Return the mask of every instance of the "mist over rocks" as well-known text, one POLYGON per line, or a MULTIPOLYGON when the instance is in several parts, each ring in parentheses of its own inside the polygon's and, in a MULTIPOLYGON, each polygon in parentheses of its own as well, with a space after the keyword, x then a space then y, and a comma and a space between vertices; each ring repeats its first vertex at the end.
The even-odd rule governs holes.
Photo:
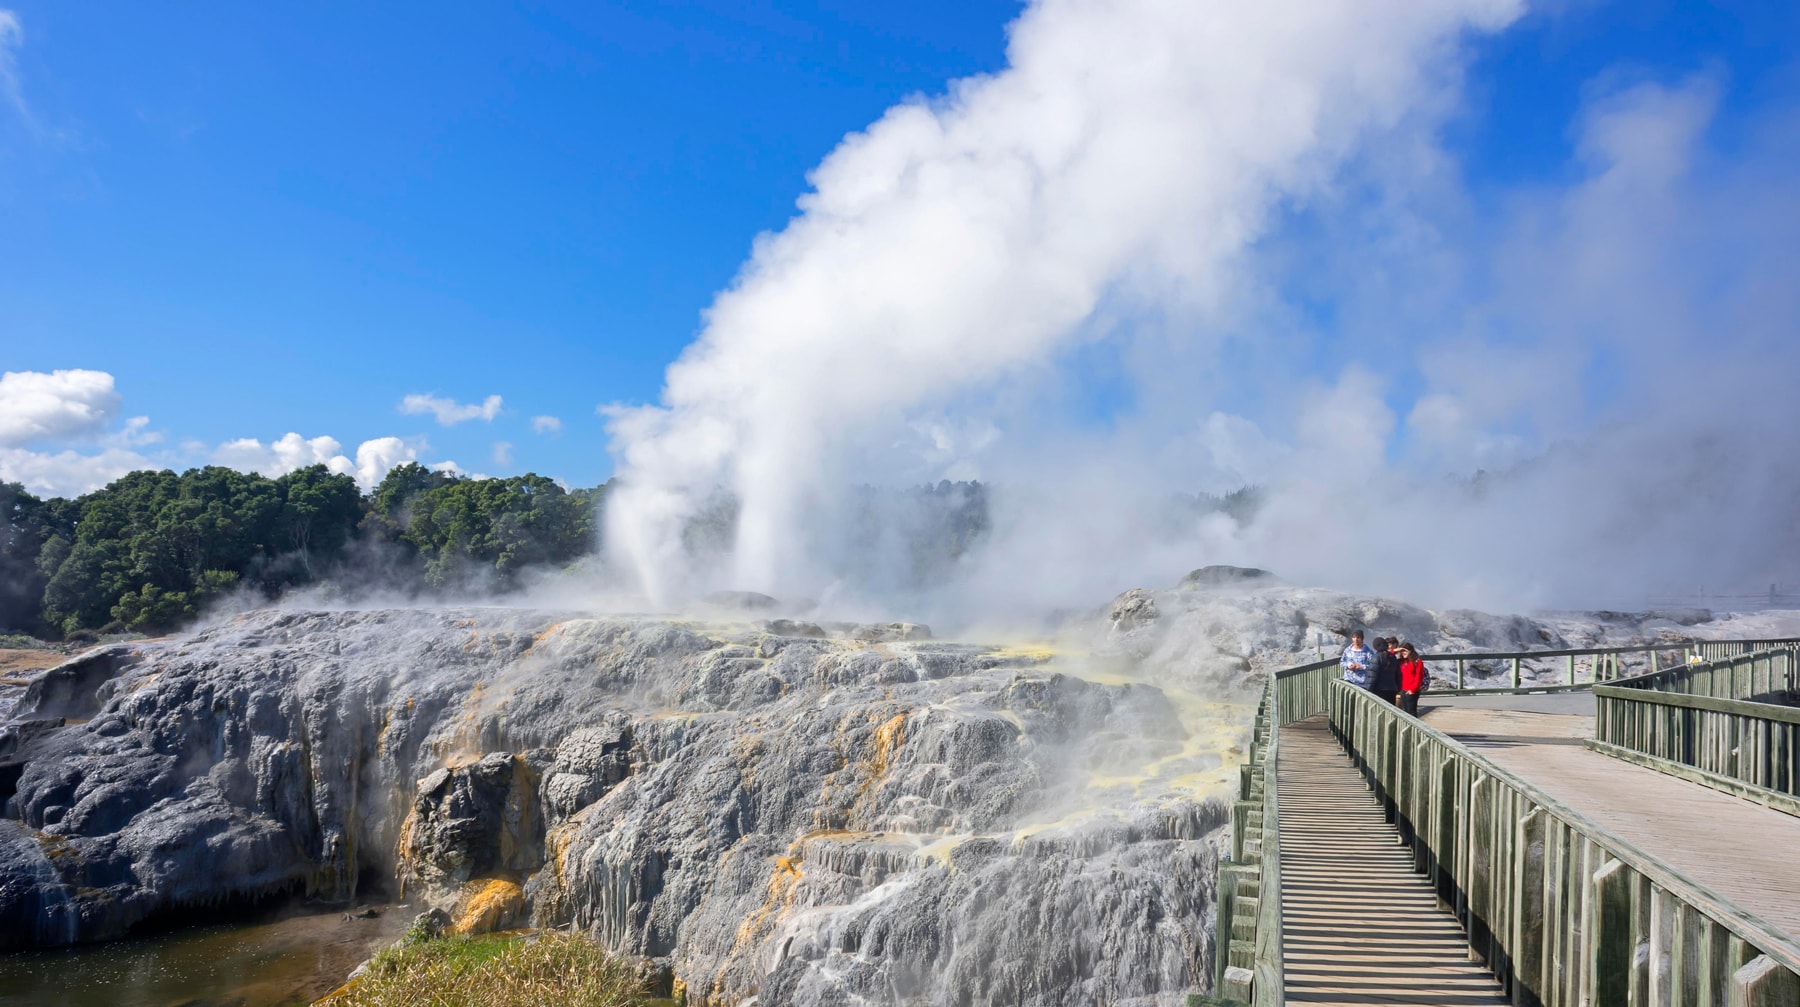
POLYGON ((159 925, 170 913, 298 894, 332 901, 382 887, 428 905, 463 933, 514 925, 575 926, 671 975, 690 1003, 1168 1004, 1209 983, 1217 843, 1260 672, 1333 654, 1351 629, 1406 637, 1436 652, 1607 645, 1800 632, 1800 613, 1765 613, 1700 620, 1616 613, 1492 615, 1291 585, 1272 575, 1217 569, 1169 588, 1138 588, 1064 625, 1055 641, 994 646, 936 639, 918 623, 820 623, 781 619, 723 621, 492 608, 250 612, 182 637, 101 648, 31 677, 0 724, 0 938, 14 948, 103 940, 159 925))
MULTIPOLYGON (((1170 589, 1134 588, 1121 593, 1105 607, 1075 622, 1077 629, 1102 641, 1097 649, 1157 670, 1158 679, 1182 681, 1188 688, 1217 692, 1241 685, 1248 673, 1282 668, 1330 657, 1347 645, 1350 633, 1361 629, 1369 636, 1399 636, 1426 653, 1442 654, 1621 647, 1678 643, 1698 639, 1800 637, 1800 612, 1710 613, 1694 609, 1671 612, 1545 612, 1532 615, 1494 614, 1465 609, 1432 610, 1400 600, 1292 585, 1266 570, 1213 565, 1192 572, 1170 589)), ((1470 673, 1478 677, 1495 669, 1473 668, 1470 673)))
POLYGON ((1127 678, 1106 659, 934 640, 908 622, 839 628, 723 622, 475 608, 446 610, 258 611, 183 637, 119 647, 60 669, 42 674, 0 727, 6 820, 0 820, 0 933, 12 948, 112 939, 178 911, 299 893, 328 900, 387 885, 443 911, 458 931, 526 923, 590 930, 618 951, 662 961, 694 1002, 836 1004, 859 996, 874 1002, 1168 1003, 1205 983, 1212 961, 1210 909, 1224 786, 1243 730, 1241 707, 1127 678))

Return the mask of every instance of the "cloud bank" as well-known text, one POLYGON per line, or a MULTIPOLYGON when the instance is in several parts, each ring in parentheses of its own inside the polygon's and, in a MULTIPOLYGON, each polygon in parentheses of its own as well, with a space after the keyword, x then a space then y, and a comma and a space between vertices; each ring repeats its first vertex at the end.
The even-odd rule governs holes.
MULTIPOLYGON (((101 371, 73 369, 48 372, 8 372, 0 376, 0 481, 22 483, 29 492, 49 496, 77 496, 100 488, 131 471, 215 464, 273 477, 319 463, 335 473, 353 476, 365 490, 374 487, 396 465, 420 460, 429 448, 423 438, 386 436, 365 440, 350 454, 334 436, 305 437, 295 431, 266 443, 254 438, 234 439, 212 447, 192 441, 175 450, 158 450, 164 435, 150 428, 149 417, 137 416, 117 422, 122 399, 112 374, 101 371)), ((437 461, 429 467, 460 473, 455 461, 437 461)))
POLYGON ((1041 0, 1012 25, 1006 70, 897 107, 826 157, 786 229, 760 237, 738 277, 708 310, 702 334, 669 370, 660 404, 608 410, 622 487, 607 514, 613 557, 666 603, 724 586, 815 598, 855 592, 833 550, 851 510, 846 487, 979 477, 995 486, 998 523, 990 542, 936 598, 907 602, 946 609, 1075 605, 1213 561, 1261 564, 1307 582, 1493 608, 1626 602, 1692 579, 1760 581, 1796 576, 1797 454, 1783 386, 1797 372, 1800 127, 1779 117, 1758 119, 1744 148, 1721 153, 1709 137, 1721 82, 1708 78, 1593 89, 1572 134, 1573 160, 1556 182, 1473 191, 1441 134, 1458 113, 1468 45, 1521 15, 1507 2, 1234 4, 1041 0), (1263 508, 1249 519, 1169 507, 1176 491, 1223 491, 1250 482, 1266 486, 1263 508), (694 553, 686 530, 728 498, 737 501, 734 544, 723 563, 694 553))
POLYGON ((340 442, 328 435, 308 439, 292 432, 266 445, 255 439, 240 439, 220 445, 211 455, 214 463, 244 471, 253 471, 271 478, 316 464, 323 464, 334 473, 353 476, 364 490, 372 488, 395 466, 419 459, 421 444, 390 436, 365 441, 358 446, 353 459, 344 454, 340 442))

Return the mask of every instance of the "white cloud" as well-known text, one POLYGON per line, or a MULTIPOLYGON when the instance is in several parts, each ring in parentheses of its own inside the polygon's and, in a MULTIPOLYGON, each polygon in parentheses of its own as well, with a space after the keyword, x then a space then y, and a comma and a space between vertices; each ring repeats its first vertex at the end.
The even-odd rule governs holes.
MULTIPOLYGON (((111 373, 74 369, 49 372, 8 372, 0 376, 0 481, 19 482, 36 495, 73 497, 99 488, 128 472, 141 469, 182 468, 208 462, 273 478, 304 467, 321 463, 334 473, 353 476, 365 490, 374 487, 396 465, 416 460, 429 448, 423 438, 379 437, 362 442, 351 456, 336 437, 305 437, 294 431, 267 443, 244 437, 213 446, 190 438, 182 441, 177 449, 145 455, 137 449, 162 443, 163 432, 151 430, 148 416, 132 416, 110 433, 106 431, 122 404, 111 373), (91 452, 31 450, 33 442, 90 441, 98 449, 91 452)), ((493 396, 482 407, 457 407, 490 416, 499 410, 499 396, 493 396)), ((438 467, 457 472, 454 463, 439 463, 438 467)))
POLYGON ((389 436, 365 441, 358 446, 355 457, 355 473, 358 483, 365 489, 373 489, 391 469, 407 462, 416 461, 419 454, 426 446, 421 442, 410 442, 394 436, 389 436))
POLYGON ((323 464, 334 473, 353 476, 364 490, 374 488, 395 466, 416 460, 426 447, 423 441, 388 436, 361 442, 352 458, 344 454, 340 442, 328 435, 308 439, 292 432, 266 445, 251 437, 224 443, 212 451, 214 463, 273 478, 307 466, 323 464))
POLYGON ((511 442, 502 441, 494 443, 492 451, 492 457, 496 465, 502 468, 509 468, 513 465, 514 457, 514 446, 511 442))
POLYGON ((411 394, 404 397, 399 409, 401 413, 409 415, 432 414, 440 425, 448 427, 467 421, 477 419, 490 422, 500 413, 503 401, 501 395, 490 395, 480 404, 462 404, 452 399, 424 394, 411 394))
POLYGON ((221 445, 212 453, 215 463, 244 471, 251 471, 273 478, 295 470, 317 464, 325 464, 332 472, 349 475, 354 469, 353 463, 343 455, 340 442, 328 435, 307 439, 297 433, 291 432, 265 446, 260 441, 250 438, 235 440, 221 445))
POLYGON ((111 374, 100 371, 73 369, 49 372, 8 372, 0 376, 0 446, 19 447, 33 441, 64 441, 95 436, 104 430, 118 410, 121 401, 111 374))
POLYGON ((30 451, 25 449, 0 447, 0 482, 22 483, 28 491, 43 497, 75 497, 100 488, 131 471, 160 468, 155 462, 138 453, 122 448, 108 448, 96 454, 82 454, 68 450, 52 453, 30 451))
POLYGON ((111 446, 128 448, 138 446, 160 444, 164 439, 164 434, 160 431, 148 430, 150 420, 148 416, 137 416, 126 419, 123 428, 106 438, 106 443, 111 446))
POLYGON ((561 431, 563 425, 561 420, 557 417, 548 415, 533 416, 531 422, 533 431, 538 434, 556 433, 561 431))

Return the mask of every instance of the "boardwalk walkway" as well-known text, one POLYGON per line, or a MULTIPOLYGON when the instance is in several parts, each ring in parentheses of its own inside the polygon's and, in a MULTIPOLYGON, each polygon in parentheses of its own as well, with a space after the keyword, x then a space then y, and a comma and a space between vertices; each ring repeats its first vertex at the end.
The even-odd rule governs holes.
POLYGON ((1321 717, 1282 728, 1278 769, 1282 884, 1282 929, 1286 975, 1286 999, 1292 1003, 1339 1005, 1415 1005, 1419 1007, 1479 1007, 1508 1004, 1489 971, 1468 957, 1466 939, 1454 918, 1440 907, 1424 878, 1412 871, 1411 857, 1321 717))
POLYGON ((1521 709, 1472 709, 1460 704, 1443 704, 1424 710, 1424 721, 1524 779, 1579 814, 1789 936, 1800 939, 1800 830, 1800 818, 1583 748, 1579 739, 1592 736, 1592 717, 1548 711, 1536 697, 1502 697, 1521 709))

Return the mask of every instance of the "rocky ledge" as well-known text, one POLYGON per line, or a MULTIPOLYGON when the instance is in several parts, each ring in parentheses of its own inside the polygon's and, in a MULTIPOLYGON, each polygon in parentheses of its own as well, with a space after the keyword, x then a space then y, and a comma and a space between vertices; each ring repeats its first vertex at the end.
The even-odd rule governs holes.
POLYGON ((471 608, 463 611, 254 612, 183 638, 101 649, 40 675, 0 713, 0 940, 15 948, 109 939, 181 911, 294 893, 341 900, 369 887, 396 887, 443 910, 458 929, 573 925, 657 964, 691 1003, 925 1002, 967 1004, 1175 1003, 1210 971, 1215 834, 1226 813, 1214 794, 1228 775, 1240 711, 1074 660, 1075 675, 1045 654, 933 641, 920 626, 828 627, 792 622, 724 624, 471 608))

